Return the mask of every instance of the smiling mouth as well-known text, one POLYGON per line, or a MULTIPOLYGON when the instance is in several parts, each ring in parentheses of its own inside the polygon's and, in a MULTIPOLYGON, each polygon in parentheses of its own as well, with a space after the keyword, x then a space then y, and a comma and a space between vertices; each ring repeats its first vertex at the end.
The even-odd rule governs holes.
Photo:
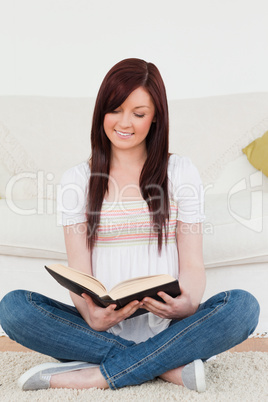
POLYGON ((121 137, 126 137, 124 138, 129 137, 130 137, 135 134, 133 133, 126 133, 116 130, 114 131, 121 137))

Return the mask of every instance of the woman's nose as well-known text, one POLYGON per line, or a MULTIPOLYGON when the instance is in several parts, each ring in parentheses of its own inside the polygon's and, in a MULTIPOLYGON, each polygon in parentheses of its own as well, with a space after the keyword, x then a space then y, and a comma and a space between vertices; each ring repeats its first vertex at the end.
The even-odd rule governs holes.
POLYGON ((122 128, 127 127, 131 127, 132 123, 131 122, 131 115, 128 113, 122 113, 120 117, 121 117, 120 122, 119 122, 122 127, 122 128))

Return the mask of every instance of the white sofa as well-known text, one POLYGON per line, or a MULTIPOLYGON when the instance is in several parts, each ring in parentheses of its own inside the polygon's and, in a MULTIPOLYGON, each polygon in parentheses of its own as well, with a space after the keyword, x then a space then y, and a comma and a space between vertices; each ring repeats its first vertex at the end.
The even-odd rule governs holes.
MULTIPOLYGON (((251 291, 259 300, 261 307, 261 317, 256 333, 268 333, 268 178, 251 166, 241 149, 268 130, 268 93, 253 93, 205 98, 170 101, 170 152, 189 156, 199 169, 205 188, 204 256, 207 275, 207 287, 204 298, 224 289, 241 288, 251 291)), ((89 98, 5 97, 0 97, 0 218, 0 299, 11 289, 23 288, 38 291, 63 301, 70 302, 68 292, 54 281, 43 268, 44 264, 63 261, 67 263, 62 228, 58 225, 55 204, 57 185, 63 172, 70 167, 87 159, 90 154, 90 129, 94 100, 89 98)))

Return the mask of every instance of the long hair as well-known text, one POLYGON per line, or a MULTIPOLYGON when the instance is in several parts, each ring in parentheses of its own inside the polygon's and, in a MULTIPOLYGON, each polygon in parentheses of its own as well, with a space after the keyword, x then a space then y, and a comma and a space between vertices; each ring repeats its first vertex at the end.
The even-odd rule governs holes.
POLYGON ((140 59, 130 58, 117 63, 106 75, 101 85, 97 96, 92 120, 91 139, 91 155, 90 164, 91 176, 90 174, 87 208, 87 245, 92 250, 96 241, 101 209, 105 194, 108 190, 108 183, 110 168, 111 149, 110 142, 105 133, 103 125, 105 114, 110 113, 120 106, 133 91, 139 87, 146 89, 150 95, 155 107, 155 122, 152 123, 146 139, 147 157, 140 175, 139 184, 142 196, 147 203, 151 218, 153 231, 158 234, 158 249, 160 254, 162 247, 162 233, 164 227, 167 242, 167 226, 169 218, 169 203, 167 169, 169 156, 168 151, 169 126, 168 107, 165 87, 159 71, 155 65, 140 59))

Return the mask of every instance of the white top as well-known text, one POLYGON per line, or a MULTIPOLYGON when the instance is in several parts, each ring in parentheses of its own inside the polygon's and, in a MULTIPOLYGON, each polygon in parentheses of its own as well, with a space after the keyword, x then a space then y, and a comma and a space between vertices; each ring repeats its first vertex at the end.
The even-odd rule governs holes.
MULTIPOLYGON (((167 246, 163 235, 163 243, 161 255, 158 255, 157 238, 153 233, 150 237, 150 219, 147 204, 145 200, 110 202, 104 201, 102 207, 97 241, 92 254, 92 265, 93 275, 104 284, 108 290, 121 281, 134 277, 167 273, 178 279, 179 272, 176 234, 177 220, 188 223, 196 223, 204 221, 203 202, 203 189, 199 173, 189 158, 172 154, 169 159, 168 168, 170 207, 170 215, 167 246)), ((90 169, 88 163, 84 162, 70 169, 64 173, 61 183, 61 190, 58 194, 58 202, 59 222, 63 225, 69 225, 86 222, 86 204, 90 169)), ((170 320, 160 318, 150 313, 126 320, 109 329, 108 332, 136 342, 141 342, 155 335, 168 327, 170 320)))

